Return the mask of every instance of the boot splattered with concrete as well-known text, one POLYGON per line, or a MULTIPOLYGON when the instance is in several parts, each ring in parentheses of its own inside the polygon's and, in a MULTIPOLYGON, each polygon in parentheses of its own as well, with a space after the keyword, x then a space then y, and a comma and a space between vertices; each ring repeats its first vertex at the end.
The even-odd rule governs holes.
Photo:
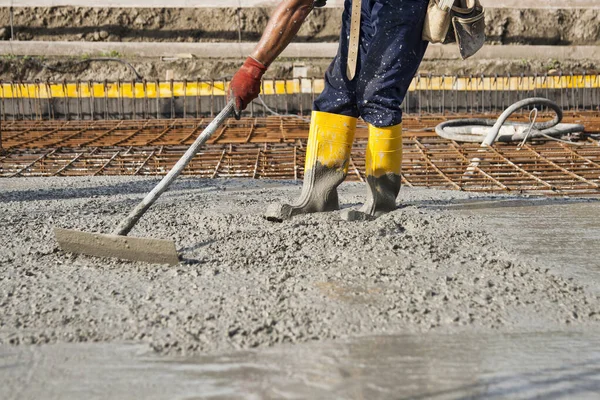
POLYGON ((310 132, 306 151, 305 172, 302 192, 298 200, 292 204, 272 204, 267 210, 265 217, 271 221, 281 221, 290 218, 295 215, 318 212, 334 211, 340 208, 338 199, 337 186, 343 182, 347 175, 351 149, 356 127, 357 118, 315 111, 312 115, 310 132))
POLYGON ((360 210, 343 210, 342 219, 349 220, 369 220, 396 209, 396 199, 399 193, 401 186, 402 142, 402 124, 385 128, 378 128, 369 124, 369 137, 366 155, 366 179, 368 188, 367 201, 360 210))

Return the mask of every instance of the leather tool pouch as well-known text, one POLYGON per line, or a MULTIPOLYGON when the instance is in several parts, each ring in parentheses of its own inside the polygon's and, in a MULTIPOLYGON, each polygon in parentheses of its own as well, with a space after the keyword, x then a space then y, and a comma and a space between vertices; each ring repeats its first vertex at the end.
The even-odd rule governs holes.
POLYGON ((434 43, 441 43, 445 44, 457 42, 461 57, 465 59, 475 54, 483 45, 485 41, 485 11, 478 0, 455 0, 453 5, 450 9, 442 10, 439 6, 440 0, 430 0, 424 24, 422 39, 434 43))

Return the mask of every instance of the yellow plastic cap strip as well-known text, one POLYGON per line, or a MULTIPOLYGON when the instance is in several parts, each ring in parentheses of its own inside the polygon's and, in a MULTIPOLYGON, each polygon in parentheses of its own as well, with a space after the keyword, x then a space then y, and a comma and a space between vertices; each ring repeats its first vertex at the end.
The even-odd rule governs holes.
MULTIPOLYGON (((37 98, 41 99, 58 98, 106 98, 164 98, 190 96, 224 96, 228 91, 228 81, 194 81, 185 83, 181 81, 164 82, 152 82, 110 82, 106 84, 97 82, 65 83, 16 83, 0 82, 0 98, 37 98)), ((427 90, 438 91, 518 91, 576 89, 594 89, 600 87, 600 74, 595 75, 508 77, 452 77, 438 76, 414 78, 409 88, 410 92, 427 90)), ((263 79, 261 94, 265 95, 306 94, 320 94, 324 88, 324 79, 299 78, 297 79, 283 80, 263 79)))

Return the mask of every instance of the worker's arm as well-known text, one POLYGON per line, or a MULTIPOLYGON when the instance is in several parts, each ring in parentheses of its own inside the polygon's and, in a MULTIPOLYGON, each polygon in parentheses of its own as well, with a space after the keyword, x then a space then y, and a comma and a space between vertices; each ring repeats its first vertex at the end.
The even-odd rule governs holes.
POLYGON ((259 61, 268 67, 279 55, 283 51, 296 35, 302 24, 313 8, 313 4, 314 0, 284 0, 279 5, 271 17, 263 34, 261 39, 250 56, 259 61))
POLYGON ((233 78, 230 85, 231 91, 236 100, 236 108, 238 112, 246 108, 249 103, 257 97, 260 92, 260 86, 261 80, 268 67, 287 46, 296 35, 306 18, 313 8, 314 0, 283 0, 272 15, 260 40, 253 52, 233 78))

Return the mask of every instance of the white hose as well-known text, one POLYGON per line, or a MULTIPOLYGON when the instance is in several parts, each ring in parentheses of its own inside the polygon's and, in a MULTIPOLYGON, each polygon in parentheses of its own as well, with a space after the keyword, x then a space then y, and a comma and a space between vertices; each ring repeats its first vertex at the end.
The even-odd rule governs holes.
MULTIPOLYGON (((514 141, 524 141, 529 138, 538 138, 543 137, 547 139, 558 140, 554 136, 561 136, 566 134, 584 131, 584 126, 577 124, 560 124, 563 114, 561 108, 554 102, 545 98, 529 98, 517 102, 506 109, 497 120, 483 119, 462 119, 447 121, 436 126, 436 133, 440 136, 450 140, 465 142, 481 142, 481 147, 478 153, 486 153, 486 148, 492 146, 495 141, 509 142, 514 141), (521 123, 507 122, 508 118, 516 111, 526 106, 534 106, 543 104, 553 110, 556 114, 552 120, 544 122, 535 122, 535 118, 529 123, 521 123)), ((473 157, 464 174, 467 177, 473 175, 483 159, 479 157, 473 157)))
POLYGON ((545 98, 529 98, 517 102, 506 109, 497 120, 487 119, 461 119, 446 121, 436 126, 436 133, 443 138, 460 142, 478 142, 485 146, 491 146, 495 141, 504 142, 522 141, 526 138, 559 137, 571 133, 584 132, 584 126, 579 124, 561 124, 563 113, 557 103, 545 98), (553 110, 556 114, 552 120, 544 122, 524 123, 507 122, 508 118, 515 112, 525 106, 543 105, 553 110))

